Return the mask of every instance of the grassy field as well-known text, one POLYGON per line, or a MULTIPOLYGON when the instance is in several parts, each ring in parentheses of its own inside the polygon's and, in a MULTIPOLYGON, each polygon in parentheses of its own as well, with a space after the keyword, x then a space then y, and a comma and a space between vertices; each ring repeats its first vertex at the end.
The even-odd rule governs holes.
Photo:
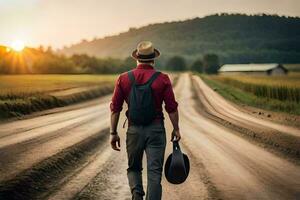
POLYGON ((214 75, 213 76, 201 75, 205 82, 220 93, 224 97, 235 102, 270 110, 277 111, 287 112, 287 113, 300 115, 300 73, 291 73, 286 76, 249 76, 241 75, 237 76, 214 75))
POLYGON ((101 96, 112 92, 114 83, 116 76, 114 75, 0 75, 0 118, 5 118, 17 116, 20 116, 34 112, 51 108, 63 106, 101 96))

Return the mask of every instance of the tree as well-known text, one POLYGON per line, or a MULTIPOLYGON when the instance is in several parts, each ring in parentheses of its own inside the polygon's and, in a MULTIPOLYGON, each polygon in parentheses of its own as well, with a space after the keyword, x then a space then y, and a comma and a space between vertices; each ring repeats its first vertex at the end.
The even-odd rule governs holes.
POLYGON ((125 71, 135 68, 137 63, 136 62, 132 57, 129 57, 125 58, 122 64, 122 68, 124 69, 121 69, 125 71))
POLYGON ((40 45, 38 48, 39 52, 41 52, 41 53, 45 52, 45 50, 44 46, 40 45))
POLYGON ((187 66, 186 68, 186 62, 184 58, 180 56, 175 56, 171 58, 170 58, 167 63, 166 68, 169 70, 179 71, 183 71, 186 70, 187 66))
POLYGON ((203 72, 204 71, 203 64, 202 60, 200 59, 198 59, 192 64, 190 69, 192 70, 190 71, 203 72))
POLYGON ((48 46, 46 50, 46 53, 51 54, 53 54, 53 50, 51 46, 48 46))
POLYGON ((204 71, 207 73, 212 74, 216 74, 219 68, 219 59, 217 55, 215 54, 208 54, 204 55, 203 59, 203 63, 204 71))
POLYGON ((98 62, 97 58, 93 57, 91 57, 85 54, 80 54, 82 55, 75 54, 70 58, 75 64, 77 66, 80 68, 82 73, 97 73, 99 71, 98 66, 99 65, 98 62))

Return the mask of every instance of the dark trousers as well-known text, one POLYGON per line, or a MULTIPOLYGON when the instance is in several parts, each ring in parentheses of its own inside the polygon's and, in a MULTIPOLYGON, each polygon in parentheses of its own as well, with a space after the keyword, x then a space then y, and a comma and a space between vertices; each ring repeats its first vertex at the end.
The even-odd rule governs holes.
POLYGON ((163 123, 154 123, 147 126, 136 126, 132 125, 128 127, 127 133, 126 144, 128 159, 128 165, 127 174, 133 200, 141 200, 145 194, 144 191, 142 181, 142 160, 144 152, 145 152, 147 160, 147 189, 146 200, 160 200, 162 193, 161 179, 163 166, 165 149, 166 145, 166 138, 165 129, 163 123))

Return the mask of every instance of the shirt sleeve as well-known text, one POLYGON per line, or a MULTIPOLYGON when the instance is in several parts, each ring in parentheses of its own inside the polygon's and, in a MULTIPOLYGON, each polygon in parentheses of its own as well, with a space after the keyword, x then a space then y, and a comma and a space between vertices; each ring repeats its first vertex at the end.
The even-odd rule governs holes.
POLYGON ((166 85, 164 91, 163 96, 163 100, 165 104, 165 110, 169 113, 171 113, 177 111, 178 103, 176 102, 172 86, 171 82, 168 76, 166 74, 164 80, 164 81, 166 85))
POLYGON ((121 86, 121 76, 119 76, 115 84, 114 92, 112 98, 111 102, 110 107, 111 112, 115 113, 123 111, 122 110, 122 109, 124 101, 124 96, 121 86))

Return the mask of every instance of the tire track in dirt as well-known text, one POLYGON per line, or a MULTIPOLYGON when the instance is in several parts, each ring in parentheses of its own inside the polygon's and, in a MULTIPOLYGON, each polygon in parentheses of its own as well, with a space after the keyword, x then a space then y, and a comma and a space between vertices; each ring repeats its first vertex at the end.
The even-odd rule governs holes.
POLYGON ((112 156, 108 159, 106 163, 101 166, 101 170, 73 199, 80 200, 99 200, 97 199, 105 200, 118 199, 126 200, 130 200, 131 198, 130 190, 128 184, 126 173, 127 165, 127 156, 124 143, 125 139, 125 130, 119 129, 120 133, 121 141, 121 152, 116 152, 111 149, 110 145, 107 145, 107 150, 110 151, 112 156))
POLYGON ((211 105, 207 107, 211 110, 221 114, 225 117, 228 117, 239 121, 248 124, 257 125, 255 126, 261 127, 265 129, 270 129, 278 131, 295 136, 300 136, 300 130, 294 127, 284 125, 261 119, 256 118, 252 116, 242 112, 236 107, 234 106, 219 95, 210 88, 197 76, 192 76, 193 80, 199 85, 200 90, 202 90, 203 95, 206 99, 205 103, 211 105))
MULTIPOLYGON (((4 169, 2 166, 1 171, 1 181, 2 181, 14 176, 21 171, 31 167, 35 163, 47 158, 48 157, 55 154, 64 149, 86 138, 95 134, 104 128, 108 126, 108 119, 98 122, 100 118, 97 117, 87 123, 80 126, 76 127, 53 139, 44 143, 38 144, 40 143, 35 143, 29 150, 22 153, 18 155, 21 159, 14 162, 5 163, 1 164, 6 161, 4 159, 0 164, 7 167, 4 169), (10 169, 9 172, 5 169, 10 169)), ((9 154, 13 157, 15 155, 9 154)))
POLYGON ((94 177, 103 169, 103 165, 108 161, 112 154, 112 150, 111 149, 106 147, 93 158, 80 172, 75 175, 56 192, 51 195, 49 199, 50 200, 55 200, 59 199, 61 200, 66 199, 70 199, 77 195, 94 177))
MULTIPOLYGON (((94 117, 90 117, 82 120, 77 123, 73 123, 57 130, 42 135, 22 142, 13 144, 0 149, 0 158, 6 161, 4 164, 6 164, 22 158, 22 156, 18 156, 22 153, 24 153, 29 150, 34 148, 37 144, 41 145, 42 144, 49 142, 49 141, 70 133, 71 130, 84 124, 94 119, 94 117), (13 154, 15 156, 10 156, 13 154)), ((3 165, 1 166, 5 168, 3 165)))
POLYGON ((58 122, 54 124, 49 125, 42 127, 37 128, 22 132, 23 133, 12 134, 8 136, 0 138, 0 149, 2 149, 12 145, 23 143, 34 140, 38 138, 44 137, 48 135, 48 136, 56 132, 62 132, 76 126, 76 125, 81 123, 85 121, 87 122, 98 116, 105 114, 103 111, 99 112, 99 111, 87 115, 79 116, 75 118, 69 120, 65 120, 62 122, 58 122))
POLYGON ((102 153, 102 146, 107 143, 108 135, 107 136, 108 129, 104 129, 96 134, 85 139, 61 151, 56 154, 45 159, 20 173, 13 179, 0 183, 0 199, 45 199, 52 191, 60 189, 60 186, 67 182, 85 168, 89 165, 90 161, 102 153))
POLYGON ((261 146, 266 147, 273 152, 277 154, 294 162, 299 163, 300 155, 300 137, 295 135, 296 134, 300 133, 300 130, 294 127, 290 127, 285 125, 280 125, 265 120, 259 119, 255 119, 255 121, 260 121, 260 124, 250 122, 254 117, 242 112, 225 100, 206 85, 204 83, 199 77, 193 76, 193 83, 195 96, 198 104, 195 108, 199 113, 216 122, 231 129, 235 133, 243 136, 251 142, 255 142, 261 146), (224 102, 224 108, 220 107, 219 102, 224 102), (244 120, 246 116, 250 116, 248 120, 244 120), (285 133, 292 130, 292 134, 285 133), (276 129, 279 125, 281 131, 276 129), (239 115, 244 116, 243 118, 238 117, 239 115), (280 132, 284 130, 286 132, 280 132), (215 99, 212 101, 211 99, 215 99))
POLYGON ((73 121, 77 122, 81 118, 88 117, 92 114, 96 114, 105 110, 105 104, 99 106, 99 105, 89 108, 80 110, 81 112, 75 110, 64 113, 57 113, 52 115, 42 116, 25 120, 19 121, 10 122, 5 124, 0 124, 0 141, 3 146, 8 138, 20 137, 24 137, 24 135, 29 135, 32 137, 30 133, 39 131, 39 129, 45 129, 45 128, 49 129, 57 127, 59 130, 59 126, 64 127, 64 123, 69 123, 73 121), (38 124, 37 122, 38 119, 38 124))

